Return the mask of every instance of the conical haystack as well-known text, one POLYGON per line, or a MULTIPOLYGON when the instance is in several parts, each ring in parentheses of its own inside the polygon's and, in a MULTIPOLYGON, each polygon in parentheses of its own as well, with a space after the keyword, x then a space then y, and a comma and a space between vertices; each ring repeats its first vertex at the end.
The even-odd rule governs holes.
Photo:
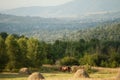
POLYGON ((44 80, 44 79, 43 75, 38 72, 35 72, 33 73, 29 76, 27 80, 44 80))
POLYGON ((80 70, 76 70, 78 71, 74 74, 74 78, 89 78, 89 76, 87 72, 83 69, 78 69, 80 70))
POLYGON ((27 75, 31 74, 31 72, 28 68, 24 67, 23 69, 22 67, 19 71, 19 74, 29 74, 27 75))
POLYGON ((79 66, 72 66, 71 69, 72 72, 76 72, 79 68, 79 66))
POLYGON ((76 71, 80 69, 84 69, 84 67, 82 66, 75 66, 75 65, 71 67, 71 72, 75 73, 76 71))

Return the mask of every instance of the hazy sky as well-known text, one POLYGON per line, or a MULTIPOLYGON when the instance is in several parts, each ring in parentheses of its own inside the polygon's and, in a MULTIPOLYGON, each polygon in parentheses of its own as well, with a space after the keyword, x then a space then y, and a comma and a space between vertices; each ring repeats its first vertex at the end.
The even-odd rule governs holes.
POLYGON ((53 6, 63 4, 70 1, 74 1, 72 0, 0 0, 0 9, 8 9, 20 7, 34 6, 53 6))

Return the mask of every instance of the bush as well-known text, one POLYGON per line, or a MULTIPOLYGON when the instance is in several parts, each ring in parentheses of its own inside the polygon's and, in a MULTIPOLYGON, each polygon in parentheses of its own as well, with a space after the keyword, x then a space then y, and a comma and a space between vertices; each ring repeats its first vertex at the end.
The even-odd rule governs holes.
POLYGON ((116 68, 118 65, 119 64, 115 61, 110 62, 110 65, 108 65, 112 68, 116 68))
POLYGON ((54 62, 53 61, 49 59, 46 59, 42 62, 45 64, 54 64, 54 62))
POLYGON ((48 66, 41 66, 39 69, 40 72, 44 73, 48 72, 46 73, 51 72, 58 72, 59 71, 59 67, 55 66, 50 67, 48 66))
POLYGON ((63 65, 69 66, 72 65, 79 65, 79 63, 77 59, 73 57, 64 57, 64 58, 60 60, 60 64, 63 65))
POLYGON ((89 73, 93 73, 98 71, 97 70, 92 68, 90 65, 86 64, 87 65, 84 65, 85 70, 89 73))

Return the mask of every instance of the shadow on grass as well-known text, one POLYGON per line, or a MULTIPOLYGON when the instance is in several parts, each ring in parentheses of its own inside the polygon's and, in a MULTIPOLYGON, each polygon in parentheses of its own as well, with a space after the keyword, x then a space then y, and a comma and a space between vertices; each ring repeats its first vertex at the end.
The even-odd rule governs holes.
POLYGON ((30 76, 28 75, 21 75, 17 73, 0 73, 0 79, 5 78, 22 78, 30 76))

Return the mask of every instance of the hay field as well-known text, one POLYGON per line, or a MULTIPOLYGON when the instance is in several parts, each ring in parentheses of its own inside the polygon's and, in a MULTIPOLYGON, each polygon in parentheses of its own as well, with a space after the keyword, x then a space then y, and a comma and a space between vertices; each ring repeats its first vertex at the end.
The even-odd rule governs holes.
MULTIPOLYGON (((54 73, 56 72, 52 73, 41 73, 45 78, 45 80, 115 80, 116 75, 117 77, 118 72, 120 69, 120 68, 102 68, 98 67, 100 68, 96 67, 94 67, 92 68, 99 70, 97 72, 89 74, 90 78, 82 78, 78 79, 77 77, 77 79, 73 78, 74 73, 70 73, 66 72, 65 73, 61 72, 58 72, 54 73)), ((0 73, 0 80, 27 80, 28 75, 20 75, 17 73, 0 73)))

